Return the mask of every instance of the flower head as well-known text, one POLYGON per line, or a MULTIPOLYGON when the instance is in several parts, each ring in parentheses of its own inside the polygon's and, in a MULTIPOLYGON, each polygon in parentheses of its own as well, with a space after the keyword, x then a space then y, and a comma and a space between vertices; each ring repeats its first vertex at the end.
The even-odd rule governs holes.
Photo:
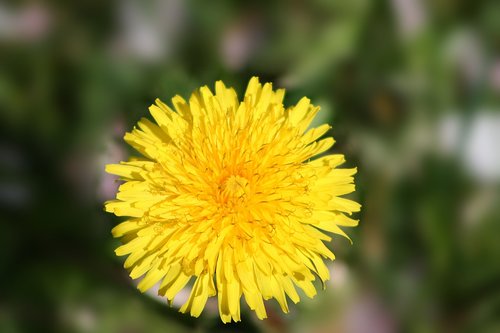
POLYGON ((360 205, 340 196, 354 191, 353 176, 357 169, 337 169, 344 161, 343 155, 327 155, 314 159, 319 154, 326 152, 335 143, 332 138, 317 140, 331 128, 328 124, 308 129, 319 108, 312 105, 307 98, 302 98, 295 106, 285 109, 283 105, 284 89, 273 91, 271 84, 261 85, 257 78, 251 78, 242 103, 232 88, 226 88, 220 80, 215 84, 215 95, 206 86, 193 93, 188 102, 177 95, 171 100, 175 111, 159 100, 149 108, 156 124, 146 119, 139 120, 138 127, 125 135, 125 140, 143 156, 106 167, 107 172, 120 176, 125 182, 120 186, 117 199, 106 203, 106 211, 129 218, 111 230, 115 237, 121 237, 124 244, 116 249, 117 256, 128 255, 124 265, 134 280, 144 275, 137 288, 144 292, 159 282, 159 293, 170 301, 192 280, 190 297, 180 310, 196 317, 200 315, 209 297, 217 296, 220 315, 224 322, 239 321, 241 295, 260 319, 267 318, 263 300, 275 298, 284 312, 288 312, 287 297, 296 304, 300 300, 297 287, 311 298, 317 293, 313 282, 316 276, 323 282, 330 278, 322 258, 334 259, 334 255, 323 243, 332 240, 325 232, 347 236, 340 227, 356 226, 358 222, 344 215, 359 211, 360 205))

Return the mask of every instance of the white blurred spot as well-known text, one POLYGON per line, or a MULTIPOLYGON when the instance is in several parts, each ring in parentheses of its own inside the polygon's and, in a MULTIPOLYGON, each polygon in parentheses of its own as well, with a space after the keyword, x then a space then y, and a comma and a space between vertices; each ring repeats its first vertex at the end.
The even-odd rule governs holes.
POLYGON ((341 289, 347 287, 349 280, 349 274, 348 267, 342 262, 338 260, 332 263, 327 266, 330 273, 330 279, 328 282, 329 285, 337 289, 341 289))
POLYGON ((80 308, 75 314, 74 320, 77 327, 86 332, 91 332, 95 330, 96 324, 96 316, 92 309, 88 308, 80 308))
POLYGON ((167 1, 153 0, 146 1, 126 0, 122 0, 118 6, 121 23, 121 30, 118 37, 119 52, 123 52, 139 59, 152 62, 162 60, 169 55, 174 48, 175 43, 179 37, 180 32, 184 22, 185 14, 185 3, 180 0, 171 0, 167 1))
POLYGON ((30 3, 15 10, 8 8, 4 5, 0 5, 0 39, 5 39, 27 41, 33 41, 38 40, 46 36, 50 29, 52 22, 52 18, 48 9, 39 3, 30 3))
POLYGON ((493 89, 497 94, 500 94, 500 59, 496 59, 496 61, 494 62, 490 71, 490 82, 493 89))
POLYGON ((262 23, 259 17, 250 15, 239 20, 234 23, 227 28, 223 36, 221 46, 221 52, 222 58, 227 67, 233 70, 239 69, 246 65, 248 61, 255 53, 262 40, 263 31, 262 27, 262 23))
POLYGON ((500 114, 496 113, 487 113, 483 112, 476 115, 471 124, 464 150, 464 162, 466 167, 472 175, 481 181, 487 182, 500 180, 500 114))
POLYGON ((63 325, 72 330, 70 331, 85 332, 95 332, 97 324, 97 315, 95 311, 90 306, 83 304, 76 306, 73 304, 64 304, 61 310, 61 320, 63 321, 63 325))
POLYGON ((416 0, 392 0, 392 5, 394 9, 399 26, 400 26, 403 37, 410 38, 418 34, 422 29, 425 23, 426 19, 424 10, 422 5, 422 1, 416 0))
POLYGON ((348 333, 389 333, 396 332, 396 324, 394 318, 381 301, 373 295, 367 295, 363 296, 355 301, 352 306, 348 309, 344 319, 344 328, 341 332, 348 333))
POLYGON ((483 78, 483 73, 485 65, 485 57, 483 44, 475 32, 464 29, 455 33, 449 40, 448 44, 445 48, 445 61, 450 63, 452 65, 457 66, 459 71, 465 78, 468 84, 471 85, 478 84, 483 78))
POLYGON ((494 112, 479 111, 469 119, 465 119, 465 117, 455 113, 446 115, 441 121, 439 126, 438 141, 438 146, 443 153, 458 155, 463 164, 465 169, 476 179, 483 182, 500 181, 500 113, 494 112))

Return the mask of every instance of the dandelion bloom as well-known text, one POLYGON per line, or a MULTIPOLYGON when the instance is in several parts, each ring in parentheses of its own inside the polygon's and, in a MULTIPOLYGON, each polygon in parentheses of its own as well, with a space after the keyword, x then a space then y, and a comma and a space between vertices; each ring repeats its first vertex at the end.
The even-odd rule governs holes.
POLYGON ((307 98, 302 98, 295 106, 285 109, 283 105, 284 89, 273 90, 270 83, 261 85, 257 78, 251 78, 242 103, 233 88, 226 88, 220 80, 215 84, 215 95, 206 86, 193 93, 188 102, 176 95, 172 100, 174 110, 159 100, 149 108, 156 124, 146 119, 139 120, 138 127, 125 135, 125 140, 143 156, 106 167, 107 172, 120 176, 125 182, 120 186, 117 199, 106 203, 106 211, 129 218, 112 229, 113 237, 121 237, 123 244, 115 250, 118 256, 128 255, 124 264, 133 280, 143 276, 137 287, 143 292, 159 283, 159 295, 166 297, 169 302, 192 280, 190 297, 180 310, 196 317, 200 315, 209 297, 217 295, 219 312, 223 322, 239 321, 241 295, 260 319, 266 318, 265 300, 275 298, 284 312, 288 312, 287 297, 296 304, 300 299, 296 287, 310 298, 317 294, 313 282, 316 276, 324 283, 330 276, 322 258, 334 259, 334 255, 323 243, 332 240, 325 232, 347 236, 340 227, 355 227, 358 222, 346 216, 360 210, 360 204, 338 196, 354 191, 353 176, 357 169, 337 169, 345 161, 342 154, 327 155, 314 159, 319 154, 326 152, 335 143, 331 137, 317 140, 330 129, 329 124, 307 129, 320 108, 312 105, 307 98))

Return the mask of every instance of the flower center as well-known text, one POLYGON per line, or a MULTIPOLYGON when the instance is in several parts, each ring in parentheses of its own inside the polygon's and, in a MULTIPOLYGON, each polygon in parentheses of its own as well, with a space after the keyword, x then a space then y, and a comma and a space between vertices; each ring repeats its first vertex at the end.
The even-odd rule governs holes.
POLYGON ((249 183, 247 179, 237 175, 232 175, 225 180, 222 185, 222 196, 225 200, 223 201, 231 201, 235 200, 242 199, 248 194, 249 190, 249 183))

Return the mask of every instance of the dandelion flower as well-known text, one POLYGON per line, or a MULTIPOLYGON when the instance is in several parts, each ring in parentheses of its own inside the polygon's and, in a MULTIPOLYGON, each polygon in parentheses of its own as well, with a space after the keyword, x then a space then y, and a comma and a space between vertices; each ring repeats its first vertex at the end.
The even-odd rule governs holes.
POLYGON ((339 154, 314 157, 327 151, 335 143, 331 137, 318 140, 331 128, 327 124, 308 129, 319 109, 303 97, 295 106, 285 109, 283 105, 284 89, 273 90, 270 83, 261 85, 255 76, 249 82, 243 101, 239 102, 236 92, 219 81, 215 85, 215 95, 206 86, 193 93, 188 102, 176 95, 172 100, 174 110, 159 100, 149 110, 156 124, 144 118, 138 122, 138 127, 125 135, 125 140, 142 155, 127 162, 107 165, 106 171, 124 179, 115 200, 105 203, 106 211, 128 218, 112 230, 113 237, 120 237, 123 243, 115 252, 119 256, 128 256, 124 264, 133 280, 143 276, 137 287, 143 292, 159 283, 159 294, 170 302, 186 286, 191 289, 190 297, 179 311, 199 317, 209 297, 217 296, 220 316, 224 323, 240 320, 240 300, 242 296, 259 319, 267 318, 264 301, 274 297, 284 312, 288 312, 287 296, 294 304, 300 300, 299 289, 310 298, 316 294, 314 282, 317 276, 323 283, 330 278, 323 258, 334 259, 334 255, 324 243, 332 240, 325 232, 347 236, 341 228, 356 226, 358 221, 346 216, 360 210, 360 205, 341 196, 354 191, 353 176, 357 169, 337 169, 344 161, 344 156, 339 154))

